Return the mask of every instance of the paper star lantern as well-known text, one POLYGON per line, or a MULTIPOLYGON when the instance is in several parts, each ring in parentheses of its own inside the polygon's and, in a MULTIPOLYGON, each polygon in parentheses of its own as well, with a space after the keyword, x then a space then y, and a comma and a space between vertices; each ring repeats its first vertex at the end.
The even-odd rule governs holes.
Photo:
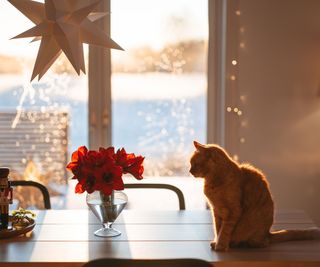
POLYGON ((102 1, 100 0, 45 0, 44 4, 30 0, 7 0, 34 23, 37 25, 13 38, 20 38, 35 37, 35 40, 41 40, 39 49, 32 75, 31 82, 37 75, 39 81, 63 51, 79 76, 81 70, 85 74, 85 68, 83 50, 83 43, 101 46, 108 48, 123 50, 119 45, 112 40, 109 36, 96 26, 93 22, 106 14, 104 13, 92 13, 93 9, 102 1))

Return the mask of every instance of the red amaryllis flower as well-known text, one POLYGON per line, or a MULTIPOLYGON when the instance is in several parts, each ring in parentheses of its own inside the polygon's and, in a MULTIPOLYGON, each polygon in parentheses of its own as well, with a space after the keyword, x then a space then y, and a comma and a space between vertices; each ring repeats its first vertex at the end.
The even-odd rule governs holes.
POLYGON ((88 150, 85 146, 80 146, 77 151, 73 152, 72 155, 71 161, 67 166, 66 168, 71 171, 72 171, 73 174, 76 175, 80 172, 81 172, 80 170, 81 164, 83 161, 84 156, 86 155, 88 150))
POLYGON ((118 150, 116 154, 113 147, 106 148, 101 148, 97 151, 89 150, 84 146, 80 146, 72 155, 71 162, 67 165, 67 169, 71 171, 74 175, 73 179, 77 179, 78 181, 75 190, 76 193, 82 193, 86 191, 90 193, 97 190, 101 191, 107 195, 111 194, 112 190, 123 190, 124 186, 122 178, 122 173, 129 173, 138 179, 142 179, 143 168, 142 164, 145 157, 139 156, 136 157, 134 154, 127 154, 124 149, 118 150))
POLYGON ((135 178, 140 180, 144 178, 143 177, 142 175, 144 171, 143 163, 144 159, 144 157, 140 156, 134 156, 133 162, 128 166, 125 168, 124 169, 124 173, 129 173, 135 177, 135 178))
POLYGON ((114 147, 109 147, 106 149, 101 147, 100 146, 99 151, 105 158, 108 158, 108 160, 115 160, 115 152, 114 147))
POLYGON ((78 182, 76 186, 75 191, 77 193, 82 193, 86 191, 89 193, 90 193, 94 192, 97 188, 96 179, 93 175, 88 173, 87 176, 83 175, 86 177, 81 178, 77 178, 78 180, 78 182))
POLYGON ((144 168, 142 164, 144 160, 144 157, 140 156, 136 156, 133 153, 127 154, 124 148, 120 149, 122 150, 119 149, 116 154, 116 163, 122 167, 125 174, 128 173, 132 174, 136 179, 143 179, 142 175, 144 170, 144 168))
POLYGON ((111 194, 112 190, 123 190, 124 188, 124 184, 122 178, 122 169, 120 166, 114 165, 106 165, 104 168, 103 172, 102 179, 99 183, 99 190, 103 191, 105 195, 107 195, 111 194))
POLYGON ((118 149, 116 154, 115 156, 116 164, 123 167, 123 168, 127 167, 129 163, 128 162, 127 157, 128 159, 128 154, 126 152, 124 148, 120 149, 118 149))

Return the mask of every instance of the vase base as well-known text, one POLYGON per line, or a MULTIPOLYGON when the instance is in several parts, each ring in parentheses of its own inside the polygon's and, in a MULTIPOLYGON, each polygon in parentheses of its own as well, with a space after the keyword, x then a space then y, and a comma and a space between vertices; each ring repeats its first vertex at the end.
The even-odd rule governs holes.
POLYGON ((94 235, 100 237, 113 237, 121 235, 121 232, 118 230, 111 228, 102 228, 94 232, 94 235))

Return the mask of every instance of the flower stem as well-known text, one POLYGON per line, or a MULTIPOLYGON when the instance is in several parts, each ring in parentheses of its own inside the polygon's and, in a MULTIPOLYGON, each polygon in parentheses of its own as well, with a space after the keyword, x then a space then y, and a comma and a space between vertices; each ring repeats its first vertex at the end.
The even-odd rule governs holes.
POLYGON ((100 198, 103 203, 109 203, 111 206, 113 202, 114 204, 114 190, 111 191, 113 192, 109 195, 104 194, 102 191, 99 191, 100 195, 100 198))

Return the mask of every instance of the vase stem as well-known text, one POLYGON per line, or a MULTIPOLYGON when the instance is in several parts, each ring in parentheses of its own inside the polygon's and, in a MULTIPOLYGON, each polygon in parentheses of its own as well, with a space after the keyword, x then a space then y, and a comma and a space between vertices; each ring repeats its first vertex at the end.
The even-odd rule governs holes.
POLYGON ((114 223, 110 222, 105 222, 107 223, 103 223, 103 227, 106 229, 111 229, 112 228, 112 224, 114 223))

